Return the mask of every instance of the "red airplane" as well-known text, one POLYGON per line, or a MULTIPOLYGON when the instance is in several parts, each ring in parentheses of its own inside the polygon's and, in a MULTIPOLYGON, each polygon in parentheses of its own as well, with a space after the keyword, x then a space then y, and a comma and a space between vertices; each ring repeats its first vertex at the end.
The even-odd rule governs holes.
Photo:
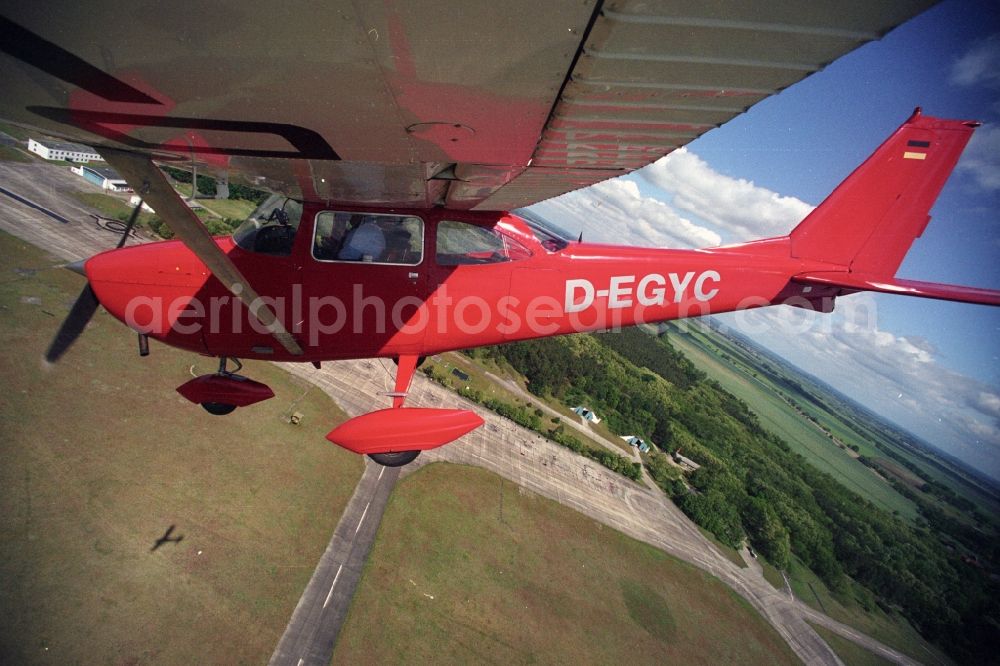
MULTIPOLYGON (((230 371, 227 363, 238 358, 308 362, 371 357, 393 358, 399 365, 390 408, 355 417, 330 432, 330 441, 387 465, 400 465, 483 424, 470 410, 405 408, 406 393, 421 358, 443 351, 780 304, 831 312, 836 296, 871 291, 998 305, 1000 292, 894 278, 897 268, 929 220, 930 209, 978 123, 925 117, 918 110, 788 236, 705 250, 646 249, 575 242, 542 221, 503 212, 646 164, 917 12, 911 3, 889 3, 845 27, 837 8, 811 4, 795 25, 786 20, 710 15, 714 8, 696 8, 686 17, 577 3, 492 15, 488 32, 533 25, 532 43, 556 69, 468 84, 452 52, 443 61, 419 31, 436 25, 411 8, 398 10, 389 5, 330 17, 350 41, 331 77, 344 76, 351 94, 329 99, 335 120, 316 117, 323 91, 302 102, 287 94, 254 121, 254 109, 232 102, 233 78, 214 82, 223 92, 163 74, 155 47, 110 71, 99 69, 87 58, 87 26, 60 44, 37 16, 0 17, 0 75, 9 75, 19 103, 0 103, 0 116, 93 145, 181 239, 107 251, 82 263, 88 284, 46 355, 53 362, 67 350, 100 304, 139 334, 141 354, 149 337, 220 360, 219 372, 189 381, 177 391, 217 415, 272 397, 269 387, 230 371), (271 197, 229 238, 212 238, 153 162, 193 158, 224 182, 236 174, 281 193, 271 197), (681 29, 698 32, 697 56, 658 51, 681 29), (37 88, 47 76, 69 89, 55 107, 37 88), (745 79, 740 87, 721 83, 734 62, 745 79), (767 32, 769 39, 733 44, 734 35, 767 32), (198 115, 207 97, 225 117, 198 115)), ((463 46, 489 69, 491 49, 507 65, 513 56, 484 37, 463 46)), ((154 31, 144 36, 171 54, 178 47, 154 31)), ((247 76, 268 76, 267 63, 255 59, 247 76)), ((270 79, 276 90, 293 91, 296 81, 270 79)), ((317 35, 316 27, 302 23, 303 35, 317 35)))

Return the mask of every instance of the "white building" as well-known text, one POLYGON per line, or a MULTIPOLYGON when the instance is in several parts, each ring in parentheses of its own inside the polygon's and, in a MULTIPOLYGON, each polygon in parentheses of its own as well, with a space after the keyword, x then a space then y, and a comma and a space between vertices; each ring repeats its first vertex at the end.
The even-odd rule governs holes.
POLYGON ((582 406, 577 406, 572 411, 577 414, 581 416, 588 421, 592 423, 596 424, 601 422, 601 420, 594 412, 587 408, 582 406))
POLYGON ((651 447, 648 443, 639 437, 634 435, 627 436, 620 436, 625 442, 631 446, 638 448, 642 452, 644 453, 649 451, 651 447))
POLYGON ((155 213, 154 209, 144 202, 140 196, 136 195, 132 195, 129 202, 132 207, 134 207, 139 204, 140 201, 142 201, 142 209, 150 213, 155 213))
POLYGON ((47 140, 36 140, 29 137, 28 144, 28 150, 48 160, 64 160, 84 163, 94 160, 100 160, 100 156, 91 148, 79 144, 47 140))
POLYGON ((680 449, 679 449, 673 453, 672 458, 676 464, 686 471, 693 472, 700 468, 700 465, 692 460, 680 454, 680 449))
POLYGON ((80 165, 81 166, 71 167, 71 171, 82 177, 86 180, 106 190, 117 192, 127 192, 131 191, 125 180, 113 169, 109 167, 95 167, 80 165))

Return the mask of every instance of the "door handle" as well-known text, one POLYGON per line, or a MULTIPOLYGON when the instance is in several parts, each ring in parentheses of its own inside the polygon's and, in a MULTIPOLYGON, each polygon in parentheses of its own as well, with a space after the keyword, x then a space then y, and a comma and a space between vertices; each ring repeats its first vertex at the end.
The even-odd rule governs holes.
POLYGON ((414 280, 419 278, 419 273, 415 272, 409 272, 408 274, 408 278, 410 279, 414 279, 414 280))

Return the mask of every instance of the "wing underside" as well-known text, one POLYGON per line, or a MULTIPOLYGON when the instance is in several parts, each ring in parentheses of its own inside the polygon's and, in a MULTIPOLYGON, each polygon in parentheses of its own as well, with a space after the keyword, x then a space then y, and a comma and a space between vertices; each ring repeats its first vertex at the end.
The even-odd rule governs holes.
POLYGON ((4 8, 0 23, 0 80, 4 81, 0 118, 62 139, 141 152, 182 165, 193 160, 219 177, 280 191, 297 198, 348 203, 506 210, 549 198, 641 167, 687 143, 923 10, 931 2, 671 2, 571 0, 445 3, 440 1, 287 3, 278 10, 262 2, 204 3, 194 7, 154 2, 113 3, 99 0, 86 3, 23 3, 4 8))

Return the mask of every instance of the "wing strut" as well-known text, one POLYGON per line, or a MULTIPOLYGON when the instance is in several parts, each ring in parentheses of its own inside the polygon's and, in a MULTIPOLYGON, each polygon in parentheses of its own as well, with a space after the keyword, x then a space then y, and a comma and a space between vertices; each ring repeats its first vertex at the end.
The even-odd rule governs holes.
POLYGON ((108 148, 100 148, 99 153, 112 167, 118 171, 140 196, 153 207, 177 237, 185 243, 227 289, 247 306, 250 312, 291 355, 303 355, 303 350, 291 334, 287 331, 271 309, 260 298, 256 291, 224 252, 220 249, 195 213, 185 204, 150 158, 144 155, 108 148))

